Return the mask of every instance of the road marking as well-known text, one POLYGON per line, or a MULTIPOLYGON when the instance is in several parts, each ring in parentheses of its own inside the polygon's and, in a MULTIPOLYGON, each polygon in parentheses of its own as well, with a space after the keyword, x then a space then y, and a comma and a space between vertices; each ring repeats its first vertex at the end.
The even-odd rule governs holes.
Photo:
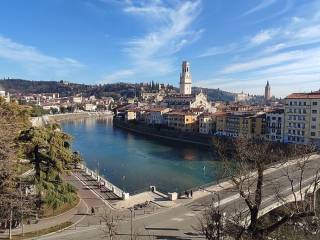
POLYGON ((175 221, 180 222, 184 220, 183 218, 172 218, 171 220, 175 221))
POLYGON ((191 217, 192 217, 196 215, 196 214, 190 212, 190 213, 183 214, 186 216, 191 217))

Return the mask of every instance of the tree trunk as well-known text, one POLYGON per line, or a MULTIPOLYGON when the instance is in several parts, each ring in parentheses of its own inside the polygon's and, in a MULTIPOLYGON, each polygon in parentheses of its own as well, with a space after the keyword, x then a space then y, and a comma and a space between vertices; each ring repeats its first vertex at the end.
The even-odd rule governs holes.
POLYGON ((34 148, 35 165, 36 177, 37 181, 40 181, 40 170, 41 172, 40 166, 40 162, 39 149, 39 145, 37 144, 34 148))

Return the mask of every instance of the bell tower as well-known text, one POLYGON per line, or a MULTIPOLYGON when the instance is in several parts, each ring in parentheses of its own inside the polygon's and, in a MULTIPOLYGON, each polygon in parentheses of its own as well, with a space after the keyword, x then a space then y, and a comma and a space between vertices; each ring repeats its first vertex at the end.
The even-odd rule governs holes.
POLYGON ((191 93, 192 81, 192 77, 190 71, 190 66, 189 62, 185 61, 183 61, 182 66, 182 71, 180 75, 180 94, 186 95, 190 95, 191 93))

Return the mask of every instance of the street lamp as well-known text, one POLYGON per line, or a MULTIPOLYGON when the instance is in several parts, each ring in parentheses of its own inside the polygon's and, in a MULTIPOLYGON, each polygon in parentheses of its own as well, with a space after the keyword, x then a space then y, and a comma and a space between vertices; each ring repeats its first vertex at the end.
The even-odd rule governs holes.
POLYGON ((131 225, 130 230, 131 228, 130 240, 133 240, 133 213, 134 209, 132 207, 130 208, 129 209, 131 214, 130 225, 131 225))

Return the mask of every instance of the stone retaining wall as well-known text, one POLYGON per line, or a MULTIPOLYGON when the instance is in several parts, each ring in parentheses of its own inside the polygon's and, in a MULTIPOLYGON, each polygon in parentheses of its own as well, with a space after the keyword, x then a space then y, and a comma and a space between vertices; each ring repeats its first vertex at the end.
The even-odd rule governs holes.
POLYGON ((184 142, 199 145, 211 147, 212 145, 212 136, 204 135, 194 132, 190 133, 186 132, 180 132, 175 130, 169 129, 162 127, 153 127, 145 124, 139 123, 134 123, 126 122, 122 120, 114 119, 113 122, 113 126, 116 127, 120 128, 136 133, 156 138, 167 139, 179 142, 184 142))

